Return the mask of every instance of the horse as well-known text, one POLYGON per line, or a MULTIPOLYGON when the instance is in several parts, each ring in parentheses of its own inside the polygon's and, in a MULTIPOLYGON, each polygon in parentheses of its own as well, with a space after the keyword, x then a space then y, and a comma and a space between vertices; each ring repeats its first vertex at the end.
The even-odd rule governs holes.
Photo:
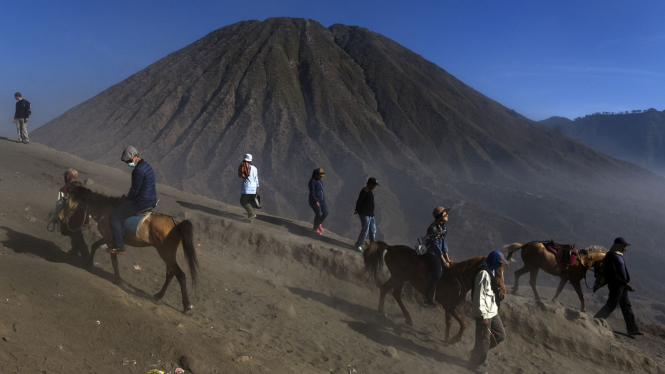
POLYGON ((580 283, 582 279, 586 279, 586 272, 593 266, 595 268, 600 265, 605 255, 600 246, 594 246, 581 250, 578 257, 572 265, 567 265, 558 263, 554 254, 548 251, 542 242, 534 241, 523 245, 516 243, 504 246, 507 251, 507 260, 510 260, 515 252, 521 249, 521 256, 525 266, 515 272, 515 284, 511 293, 516 294, 518 290, 520 276, 528 272, 530 273, 530 284, 534 293, 536 300, 540 301, 539 295, 536 289, 536 281, 539 269, 541 269, 550 274, 560 277, 560 282, 557 288, 553 301, 557 299, 566 283, 570 282, 579 297, 581 304, 581 311, 586 312, 585 302, 580 283))
MULTIPOLYGON (((381 286, 378 314, 384 315, 384 307, 385 295, 392 289, 392 294, 399 306, 406 320, 407 326, 412 326, 413 322, 401 298, 402 289, 405 282, 409 282, 413 288, 422 294, 426 294, 428 282, 420 273, 418 263, 412 256, 413 249, 404 245, 391 246, 381 241, 374 241, 363 253, 365 268, 376 280, 385 262, 390 274, 390 279, 381 286), (387 251, 384 259, 384 251, 387 251)), ((462 340, 467 323, 457 308, 466 298, 466 294, 472 287, 473 279, 479 265, 486 260, 486 256, 472 258, 461 262, 453 262, 449 268, 444 268, 443 275, 438 284, 435 295, 435 300, 445 309, 445 318, 446 328, 445 341, 450 344, 454 344, 462 340), (452 317, 460 324, 460 331, 451 338, 452 317)), ((503 266, 495 272, 499 293, 498 298, 502 301, 506 294, 503 278, 503 266)))
MULTIPOLYGON (((166 265, 166 277, 165 282, 161 290, 153 296, 154 302, 159 303, 163 297, 174 275, 181 286, 183 308, 183 314, 189 312, 193 307, 188 298, 186 283, 186 276, 176 261, 177 250, 182 245, 189 268, 193 286, 195 286, 198 278, 198 260, 193 241, 193 224, 188 220, 179 222, 167 215, 151 213, 143 221, 139 227, 136 236, 125 232, 123 240, 125 244, 135 247, 154 247, 166 265)), ((82 186, 76 186, 64 198, 63 208, 60 213, 60 218, 66 225, 77 211, 85 209, 98 225, 98 229, 103 238, 92 244, 85 266, 88 270, 92 269, 95 251, 104 244, 108 247, 113 247, 113 242, 109 216, 114 208, 126 201, 125 196, 119 197, 112 197, 94 192, 82 186)), ((122 281, 120 276, 116 254, 111 254, 112 263, 115 275, 114 283, 119 285, 122 281)))

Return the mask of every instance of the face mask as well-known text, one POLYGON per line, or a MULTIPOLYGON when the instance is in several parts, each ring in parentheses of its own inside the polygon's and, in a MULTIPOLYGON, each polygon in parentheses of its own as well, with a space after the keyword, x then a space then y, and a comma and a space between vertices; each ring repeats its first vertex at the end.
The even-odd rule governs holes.
POLYGON ((128 163, 128 166, 133 168, 137 165, 133 162, 129 162, 131 163, 128 163))

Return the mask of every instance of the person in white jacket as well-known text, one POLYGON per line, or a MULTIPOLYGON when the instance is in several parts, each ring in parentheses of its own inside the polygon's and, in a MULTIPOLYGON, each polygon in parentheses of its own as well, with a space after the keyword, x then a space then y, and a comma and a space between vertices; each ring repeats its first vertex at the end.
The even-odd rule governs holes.
POLYGON ((252 154, 246 154, 240 166, 239 174, 243 179, 240 201, 240 205, 247 211, 248 218, 248 222, 252 222, 256 215, 253 210, 252 203, 256 196, 259 187, 258 172, 257 168, 252 163, 252 154))
POLYGON ((475 276, 472 290, 472 313, 476 321, 476 341, 469 360, 468 365, 471 369, 476 369, 485 363, 489 349, 493 348, 505 339, 505 331, 501 320, 498 313, 498 307, 497 302, 498 292, 496 288, 496 283, 494 279, 494 271, 500 268, 504 264, 509 264, 503 254, 496 250, 489 254, 485 262, 479 266, 475 276))

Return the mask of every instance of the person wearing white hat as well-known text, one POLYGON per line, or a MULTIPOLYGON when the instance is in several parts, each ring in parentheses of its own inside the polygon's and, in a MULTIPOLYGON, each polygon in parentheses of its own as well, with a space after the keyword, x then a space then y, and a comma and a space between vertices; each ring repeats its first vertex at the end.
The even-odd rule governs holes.
POLYGON ((243 182, 241 190, 240 205, 246 210, 248 217, 248 221, 251 223, 256 217, 251 203, 255 200, 259 185, 258 174, 258 170, 253 164, 252 159, 253 159, 251 154, 246 154, 243 159, 238 171, 240 177, 243 178, 243 182))

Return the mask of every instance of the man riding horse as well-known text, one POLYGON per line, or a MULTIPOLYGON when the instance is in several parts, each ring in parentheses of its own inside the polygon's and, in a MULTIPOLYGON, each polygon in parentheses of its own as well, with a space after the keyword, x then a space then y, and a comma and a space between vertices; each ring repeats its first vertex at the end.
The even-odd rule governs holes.
POLYGON ((132 173, 132 185, 124 203, 114 209, 109 218, 113 237, 114 247, 106 250, 112 254, 125 254, 122 223, 128 218, 146 209, 155 207, 157 202, 154 173, 152 168, 148 162, 142 160, 137 149, 132 146, 128 146, 122 153, 121 160, 134 169, 132 173))

